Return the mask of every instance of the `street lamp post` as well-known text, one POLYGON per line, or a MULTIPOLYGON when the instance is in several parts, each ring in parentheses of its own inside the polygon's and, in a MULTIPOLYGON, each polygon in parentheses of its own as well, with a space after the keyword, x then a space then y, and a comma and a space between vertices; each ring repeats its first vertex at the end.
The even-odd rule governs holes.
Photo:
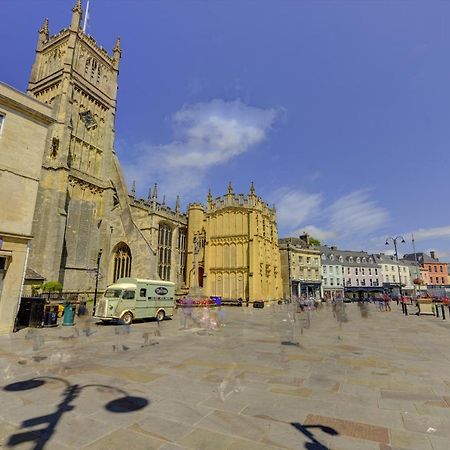
POLYGON ((96 307, 97 296, 98 290, 98 284, 100 268, 100 264, 102 253, 102 249, 100 249, 98 253, 97 262, 96 279, 94 295, 93 315, 95 315, 96 307))
POLYGON ((400 270, 398 255, 397 244, 397 240, 401 238, 401 243, 405 243, 404 237, 400 236, 394 237, 396 238, 390 237, 386 238, 386 240, 385 245, 389 245, 389 241, 393 241, 392 242, 394 246, 398 272, 399 282, 399 288, 400 296, 404 296, 403 295, 400 270))

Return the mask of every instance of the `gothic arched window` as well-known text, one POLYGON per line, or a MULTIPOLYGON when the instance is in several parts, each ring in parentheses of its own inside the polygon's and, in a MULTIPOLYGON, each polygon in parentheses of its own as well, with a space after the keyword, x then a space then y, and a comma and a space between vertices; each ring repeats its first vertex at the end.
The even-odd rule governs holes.
POLYGON ((118 244, 114 252, 113 259, 114 264, 113 267, 113 282, 120 278, 126 277, 130 277, 131 273, 131 266, 132 260, 130 248, 129 249, 128 245, 122 242, 123 243, 118 244))
POLYGON ((159 277, 163 280, 170 280, 171 259, 172 245, 172 229, 169 225, 165 224, 159 224, 158 243, 158 271, 159 277))

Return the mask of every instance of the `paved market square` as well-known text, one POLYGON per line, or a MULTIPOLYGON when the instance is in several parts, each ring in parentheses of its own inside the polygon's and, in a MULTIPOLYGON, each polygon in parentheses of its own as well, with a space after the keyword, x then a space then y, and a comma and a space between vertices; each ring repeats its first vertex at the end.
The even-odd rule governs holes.
POLYGON ((76 326, 39 329, 25 329, 13 335, 0 337, 0 448, 41 449, 202 449, 208 450, 331 449, 448 449, 450 440, 450 321, 430 316, 403 315, 400 307, 394 304, 391 312, 380 312, 372 305, 346 304, 344 317, 334 315, 331 307, 324 306, 310 314, 297 312, 294 305, 272 305, 263 309, 225 307, 220 310, 194 309, 194 321, 178 309, 172 320, 140 322, 130 326, 96 325, 93 320, 77 318, 76 326), (223 326, 215 327, 219 319, 223 326))

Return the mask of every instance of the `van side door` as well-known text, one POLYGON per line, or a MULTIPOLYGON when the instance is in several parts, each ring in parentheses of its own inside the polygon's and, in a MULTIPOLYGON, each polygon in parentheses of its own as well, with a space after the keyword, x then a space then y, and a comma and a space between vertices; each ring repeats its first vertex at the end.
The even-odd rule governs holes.
POLYGON ((148 307, 147 298, 148 290, 144 285, 143 287, 142 285, 137 287, 136 293, 135 312, 135 317, 138 318, 143 318, 148 317, 148 307))

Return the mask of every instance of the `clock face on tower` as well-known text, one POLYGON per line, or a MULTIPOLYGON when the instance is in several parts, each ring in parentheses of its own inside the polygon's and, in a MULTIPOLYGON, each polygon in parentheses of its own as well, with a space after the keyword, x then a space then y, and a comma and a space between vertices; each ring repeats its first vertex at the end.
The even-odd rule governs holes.
POLYGON ((85 124, 86 128, 89 129, 95 127, 97 124, 90 110, 88 110, 81 113, 80 114, 80 115, 82 119, 85 124))

